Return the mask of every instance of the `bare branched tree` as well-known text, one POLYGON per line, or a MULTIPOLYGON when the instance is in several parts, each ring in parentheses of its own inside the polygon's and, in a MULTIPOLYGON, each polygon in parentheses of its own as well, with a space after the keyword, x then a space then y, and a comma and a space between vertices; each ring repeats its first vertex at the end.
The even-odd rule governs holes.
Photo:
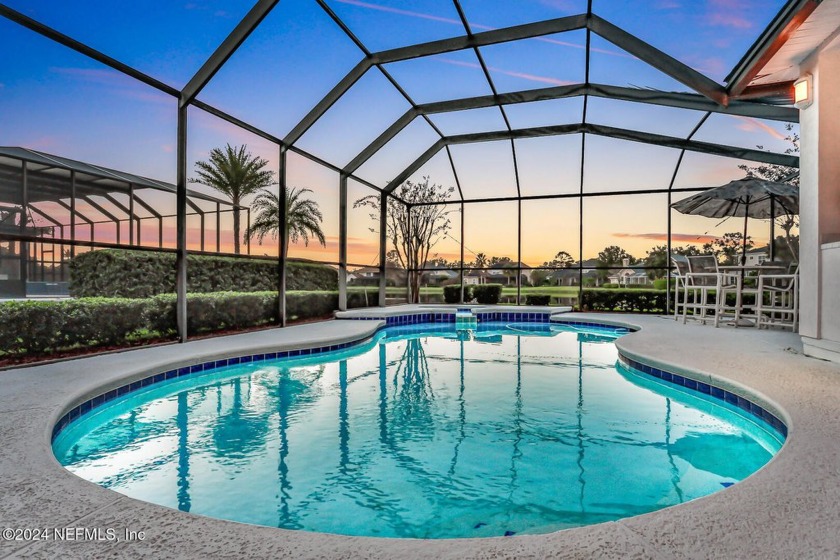
MULTIPOLYGON (((781 165, 764 163, 754 166, 743 164, 738 166, 741 170, 745 171, 748 177, 752 177, 799 186, 799 176, 796 169, 781 165)), ((798 216, 786 214, 776 218, 776 223, 784 232, 784 238, 787 246, 794 260, 798 260, 798 235, 795 239, 791 234, 792 229, 799 226, 798 216)), ((784 138, 790 145, 785 151, 786 155, 799 154, 800 137, 793 129, 793 125, 789 123, 785 125, 788 135, 784 138)), ((758 145, 757 149, 763 149, 762 145, 758 145)))
MULTIPOLYGON (((389 254, 389 262, 395 261, 399 266, 407 271, 411 292, 412 302, 419 303, 419 287, 423 269, 434 255, 432 251, 435 246, 451 229, 450 211, 444 203, 449 201, 455 189, 430 182, 427 176, 417 183, 406 181, 395 190, 395 195, 407 203, 407 206, 392 198, 388 199, 387 212, 386 235, 393 249, 389 254)), ((379 224, 381 198, 378 194, 366 196, 354 202, 354 208, 368 207, 371 211, 370 216, 374 223, 379 224)), ((369 228, 376 233, 376 228, 369 228)))

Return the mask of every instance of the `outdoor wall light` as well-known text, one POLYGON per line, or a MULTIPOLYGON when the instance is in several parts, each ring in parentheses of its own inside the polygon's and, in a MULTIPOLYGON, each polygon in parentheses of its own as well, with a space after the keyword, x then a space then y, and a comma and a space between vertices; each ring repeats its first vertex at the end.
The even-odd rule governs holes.
POLYGON ((813 89, 812 85, 813 77, 809 72, 801 76, 800 79, 794 82, 794 103, 797 108, 801 110, 806 108, 812 104, 813 100, 813 89))

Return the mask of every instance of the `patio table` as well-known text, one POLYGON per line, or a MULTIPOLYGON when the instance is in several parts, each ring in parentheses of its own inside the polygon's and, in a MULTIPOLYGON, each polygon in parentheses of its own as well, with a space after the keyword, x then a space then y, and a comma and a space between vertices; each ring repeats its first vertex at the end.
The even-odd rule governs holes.
MULTIPOLYGON (((743 297, 744 293, 749 291, 745 286, 744 281, 748 272, 769 273, 784 271, 787 266, 779 264, 769 265, 764 264, 754 265, 745 265, 723 265, 718 267, 719 274, 722 276, 720 284, 725 285, 734 281, 736 297, 735 314, 734 320, 727 324, 732 324, 736 327, 741 326, 755 326, 755 323, 749 319, 742 318, 743 313, 743 297)), ((725 305, 725 301, 721 301, 720 309, 725 305)), ((756 290, 755 297, 760 297, 756 290)), ((723 293, 720 297, 726 297, 723 293)))

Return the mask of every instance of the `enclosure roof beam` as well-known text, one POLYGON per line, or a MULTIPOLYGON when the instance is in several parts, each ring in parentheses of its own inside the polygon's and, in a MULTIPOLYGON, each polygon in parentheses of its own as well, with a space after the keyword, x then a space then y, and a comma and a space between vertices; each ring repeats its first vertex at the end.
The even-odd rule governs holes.
POLYGON ((509 27, 480 33, 469 36, 463 36, 424 43, 378 52, 364 58, 304 117, 284 139, 285 144, 291 145, 298 141, 316 121, 373 66, 460 50, 468 48, 494 44, 584 28, 586 27, 587 15, 573 16, 509 27))
POLYGON ((116 207, 123 212, 130 218, 136 217, 132 215, 131 210, 127 207, 121 202, 109 193, 104 193, 100 196, 102 196, 110 202, 116 207))
POLYGON ((221 110, 198 99, 194 99, 191 104, 193 106, 243 129, 270 142, 280 145, 284 142, 279 138, 221 110))
POLYGON ((728 106, 723 106, 699 94, 661 91, 600 84, 572 84, 538 89, 466 98, 422 104, 415 109, 410 109, 344 167, 344 173, 353 173, 418 116, 424 114, 432 114, 491 107, 501 105, 532 102, 589 95, 597 97, 701 111, 705 111, 785 122, 799 122, 799 111, 793 108, 746 101, 731 101, 728 106))
MULTIPOLYGON (((202 209, 194 202, 188 198, 186 200, 186 204, 192 208, 196 213, 202 216, 205 214, 205 211, 202 209)), ((242 206, 238 206, 239 209, 243 208, 242 206)))
POLYGON ((159 219, 164 217, 158 212, 150 205, 138 196, 137 192, 135 190, 134 196, 134 200, 142 207, 152 214, 152 216, 159 219))
POLYGON ((49 215, 44 211, 37 208, 33 203, 27 206, 29 210, 39 215, 54 225, 58 227, 63 227, 65 226, 49 215))
POLYGON ((467 35, 428 42, 378 52, 373 54, 375 63, 385 64, 471 48, 491 45, 587 28, 587 14, 576 15, 524 24, 467 35))
POLYGON ((183 107, 191 103, 198 94, 275 6, 279 0, 259 0, 249 11, 184 87, 180 94, 179 104, 183 107))
POLYGON ((419 169, 447 144, 446 138, 442 138, 436 142, 390 182, 382 192, 391 193, 409 177, 419 169))
POLYGON ((92 200, 90 196, 85 195, 80 197, 94 208, 94 209, 98 211, 111 221, 117 223, 121 220, 97 202, 92 200))
POLYGON ((0 15, 60 44, 116 70, 158 90, 174 97, 178 97, 179 91, 175 88, 164 83, 80 42, 0 3, 0 15))
POLYGON ((587 133, 612 138, 722 156, 791 167, 798 167, 800 159, 796 156, 698 141, 646 132, 590 123, 539 127, 509 131, 498 131, 468 134, 447 137, 443 139, 448 145, 502 140, 510 138, 514 139, 561 135, 577 133, 587 133))
POLYGON ((791 167, 799 167, 799 158, 791 155, 697 141, 663 135, 589 123, 571 124, 468 134, 445 137, 438 141, 391 181, 384 190, 389 193, 394 190, 445 146, 471 143, 583 133, 660 146, 758 162, 791 167))
POLYGON ((343 172, 349 174, 354 172, 415 119, 420 113, 417 109, 411 108, 400 117, 387 129, 365 148, 350 162, 344 167, 343 172))
POLYGON ((658 49, 596 15, 592 15, 589 24, 589 29, 600 36, 697 92, 722 105, 728 105, 728 97, 726 91, 721 85, 658 49))
POLYGON ((94 221, 87 217, 77 209, 74 210, 72 206, 63 200, 56 200, 55 202, 72 213, 75 212, 76 215, 88 224, 94 224, 94 221))
POLYGON ((499 94, 495 96, 489 95, 423 104, 417 106, 420 112, 430 114, 490 107, 497 105, 501 105, 532 102, 589 95, 597 97, 702 111, 706 111, 785 122, 799 122, 799 111, 794 108, 747 101, 731 101, 728 106, 723 106, 699 94, 678 92, 672 92, 593 83, 587 84, 582 83, 499 94))
POLYGON ((373 65, 371 58, 367 57, 363 59, 337 84, 327 94, 287 135, 283 141, 286 145, 291 146, 301 138, 311 126, 333 106, 343 94, 347 92, 373 65))
POLYGON ((345 93, 349 90, 364 73, 374 65, 380 65, 471 48, 525 39, 580 29, 588 29, 718 104, 724 106, 728 105, 728 97, 723 86, 661 51, 594 14, 582 14, 573 16, 520 25, 463 36, 422 43, 374 53, 360 61, 304 118, 283 140, 291 146, 345 93))

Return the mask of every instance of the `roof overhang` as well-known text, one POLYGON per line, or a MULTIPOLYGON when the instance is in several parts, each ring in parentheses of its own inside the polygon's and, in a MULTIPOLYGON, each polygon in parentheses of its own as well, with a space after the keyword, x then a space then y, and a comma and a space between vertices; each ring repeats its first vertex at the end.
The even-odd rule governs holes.
POLYGON ((840 34, 840 0, 791 0, 779 13, 726 79, 730 98, 761 99, 773 102, 793 103, 793 82, 800 77, 799 65, 814 52, 820 50, 840 34))

